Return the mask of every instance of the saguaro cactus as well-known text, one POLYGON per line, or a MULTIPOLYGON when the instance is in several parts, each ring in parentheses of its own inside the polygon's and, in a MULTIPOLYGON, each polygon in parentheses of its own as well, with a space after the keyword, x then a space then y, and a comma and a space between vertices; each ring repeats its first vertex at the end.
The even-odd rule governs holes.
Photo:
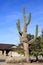
POLYGON ((26 57, 27 62, 29 62, 29 48, 28 45, 29 47, 28 43, 30 43, 34 42, 35 39, 33 39, 29 41, 28 42, 27 35, 27 27, 30 23, 31 17, 31 13, 29 13, 28 20, 28 22, 26 22, 26 17, 25 12, 25 8, 23 6, 23 13, 22 11, 23 15, 23 21, 24 25, 23 32, 21 31, 20 26, 20 21, 19 19, 17 23, 16 23, 19 34, 20 42, 22 42, 24 47, 25 59, 26 57))
POLYGON ((24 47, 25 57, 28 63, 29 59, 29 54, 28 45, 27 41, 28 43, 27 36, 27 27, 30 22, 31 18, 31 13, 29 13, 28 20, 28 22, 26 22, 26 17, 25 12, 25 8, 23 6, 23 21, 24 25, 23 32, 21 31, 20 26, 20 21, 19 19, 17 23, 16 23, 19 34, 20 40, 23 44, 24 47))
POLYGON ((31 18, 31 13, 29 13, 28 20, 28 22, 26 22, 26 17, 25 12, 25 8, 23 8, 23 24, 24 22, 23 34, 22 40, 23 44, 25 53, 24 51, 25 55, 25 57, 28 63, 29 61, 29 50, 28 47, 29 49, 28 45, 27 34, 27 26, 29 25, 31 18))

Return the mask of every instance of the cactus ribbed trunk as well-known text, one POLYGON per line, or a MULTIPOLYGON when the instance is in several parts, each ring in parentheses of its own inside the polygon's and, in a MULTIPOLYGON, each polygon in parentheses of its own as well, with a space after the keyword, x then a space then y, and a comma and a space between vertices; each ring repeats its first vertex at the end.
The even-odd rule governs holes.
POLYGON ((29 50, 28 43, 23 42, 25 43, 23 43, 24 48, 25 58, 28 63, 29 61, 29 50))

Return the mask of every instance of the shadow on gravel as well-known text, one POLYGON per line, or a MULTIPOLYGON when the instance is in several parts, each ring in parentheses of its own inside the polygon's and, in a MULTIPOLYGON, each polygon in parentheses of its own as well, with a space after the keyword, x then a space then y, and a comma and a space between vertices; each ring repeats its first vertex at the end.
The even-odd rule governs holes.
POLYGON ((4 59, 0 59, 0 62, 5 62, 5 60, 4 59))

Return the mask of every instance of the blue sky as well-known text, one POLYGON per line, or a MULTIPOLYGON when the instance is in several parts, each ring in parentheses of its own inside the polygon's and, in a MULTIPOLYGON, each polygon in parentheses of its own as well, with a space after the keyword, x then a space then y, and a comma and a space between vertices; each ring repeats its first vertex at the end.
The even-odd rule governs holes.
POLYGON ((0 43, 5 43, 14 44, 18 44, 19 42, 18 32, 16 27, 16 23, 18 19, 20 19, 21 27, 22 28, 23 28, 23 24, 22 13, 22 7, 24 6, 26 10, 26 20, 28 20, 28 15, 30 11, 32 14, 31 21, 28 27, 27 32, 28 33, 35 34, 35 27, 37 23, 39 26, 39 35, 41 35, 41 31, 43 28, 43 0, 0 0, 0 43))

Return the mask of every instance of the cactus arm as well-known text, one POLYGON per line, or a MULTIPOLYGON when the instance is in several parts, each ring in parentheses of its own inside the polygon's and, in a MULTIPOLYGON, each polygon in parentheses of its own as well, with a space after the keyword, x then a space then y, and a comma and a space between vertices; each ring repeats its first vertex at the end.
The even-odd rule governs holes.
POLYGON ((26 25, 26 17, 25 12, 25 8, 23 7, 22 9, 23 13, 22 11, 23 15, 23 21, 26 25))
POLYGON ((20 27, 20 20, 18 18, 18 22, 16 24, 19 34, 22 36, 22 33, 20 27))
POLYGON ((37 23, 36 27, 35 38, 34 36, 35 40, 38 36, 38 25, 37 23))
POLYGON ((36 38, 33 39, 28 42, 29 44, 34 43, 35 39, 36 38))
POLYGON ((31 13, 29 13, 27 25, 26 23, 27 27, 30 22, 31 18, 31 13))
POLYGON ((34 38, 28 42, 29 44, 34 43, 38 35, 38 25, 36 25, 36 29, 34 38))
POLYGON ((20 20, 18 18, 18 22, 16 24, 18 30, 20 42, 21 42, 22 33, 20 27, 20 20))
POLYGON ((18 18, 18 22, 16 23, 17 29, 18 27, 18 32, 20 32, 20 20, 18 18))

